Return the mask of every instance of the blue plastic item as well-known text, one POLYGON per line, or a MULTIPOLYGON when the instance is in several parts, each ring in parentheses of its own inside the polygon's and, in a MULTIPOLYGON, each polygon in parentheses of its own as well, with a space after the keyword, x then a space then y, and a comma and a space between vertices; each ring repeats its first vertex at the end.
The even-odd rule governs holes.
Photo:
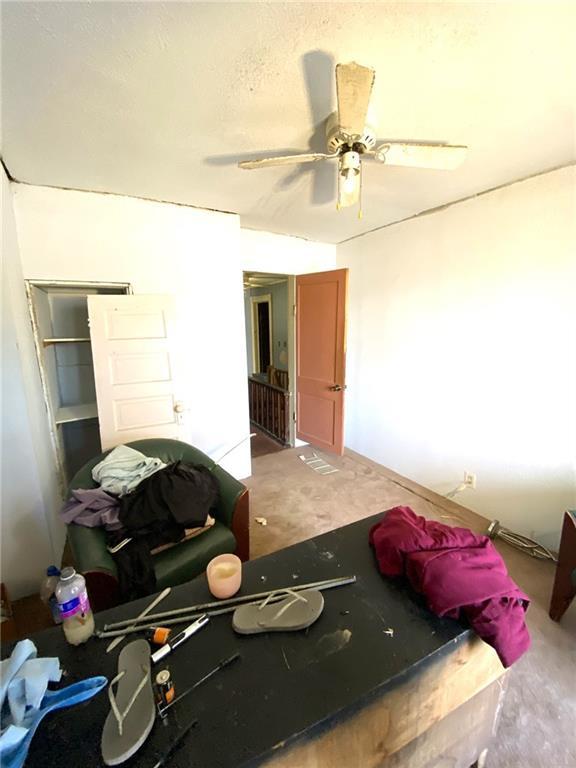
POLYGON ((104 688, 107 684, 107 678, 102 676, 96 676, 71 685, 57 691, 47 691, 42 700, 40 708, 33 710, 25 717, 21 727, 11 726, 15 731, 14 736, 19 740, 3 750, 1 756, 1 762, 2 768, 20 768, 24 764, 31 741, 41 721, 48 713, 57 709, 64 708, 88 700, 104 688), (23 729, 28 729, 23 739, 18 738, 23 729))

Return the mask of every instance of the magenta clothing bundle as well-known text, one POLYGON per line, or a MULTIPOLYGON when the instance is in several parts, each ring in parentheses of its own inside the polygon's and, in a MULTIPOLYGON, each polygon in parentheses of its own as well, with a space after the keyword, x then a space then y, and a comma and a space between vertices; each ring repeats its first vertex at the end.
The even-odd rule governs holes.
POLYGON ((387 512, 381 522, 372 527, 369 538, 375 552, 380 572, 388 577, 407 576, 415 590, 426 597, 429 608, 437 615, 456 619, 465 617, 479 636, 496 650, 503 665, 508 668, 529 648, 530 639, 525 622, 525 613, 530 601, 508 575, 504 562, 488 537, 475 534, 468 529, 452 527, 417 516, 409 507, 395 507, 387 512))

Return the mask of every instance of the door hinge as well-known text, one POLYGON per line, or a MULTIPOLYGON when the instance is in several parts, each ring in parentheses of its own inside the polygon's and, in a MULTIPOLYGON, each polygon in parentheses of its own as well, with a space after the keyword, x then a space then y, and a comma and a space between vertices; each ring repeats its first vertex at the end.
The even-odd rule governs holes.
POLYGON ((296 422, 296 412, 293 412, 292 417, 293 422, 296 422))
POLYGON ((293 304, 293 316, 296 317, 297 311, 297 305, 295 304, 293 304))

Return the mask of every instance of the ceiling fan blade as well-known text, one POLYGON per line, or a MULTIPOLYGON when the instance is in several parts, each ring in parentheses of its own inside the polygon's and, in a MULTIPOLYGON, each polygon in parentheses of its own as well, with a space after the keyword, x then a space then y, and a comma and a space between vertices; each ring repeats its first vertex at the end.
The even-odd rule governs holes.
POLYGON ((336 80, 339 124, 341 132, 351 137, 362 135, 366 124, 367 113, 375 76, 375 70, 352 62, 348 64, 337 64, 336 69, 336 80))
POLYGON ((265 167, 289 165, 304 163, 310 163, 338 157, 338 153, 331 154, 321 153, 307 153, 303 154, 265 158, 253 160, 242 161, 238 163, 239 167, 245 169, 255 169, 265 167))
POLYGON ((466 155, 468 146, 460 145, 413 143, 385 142, 376 148, 373 153, 374 157, 387 165, 416 167, 445 170, 454 169, 462 163, 466 155))

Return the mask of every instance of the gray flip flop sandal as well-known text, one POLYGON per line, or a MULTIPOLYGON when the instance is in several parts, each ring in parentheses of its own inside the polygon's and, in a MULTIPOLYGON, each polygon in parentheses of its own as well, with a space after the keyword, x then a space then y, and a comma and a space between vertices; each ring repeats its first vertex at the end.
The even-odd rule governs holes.
POLYGON ((111 766, 120 764, 129 758, 142 746, 153 727, 156 711, 151 679, 151 653, 149 644, 145 640, 141 639, 130 643, 123 648, 118 659, 118 673, 108 687, 111 710, 105 722, 101 739, 102 756, 105 764, 111 766), (113 688, 117 683, 119 687, 114 695, 113 688))
POLYGON ((317 590, 305 590, 298 592, 287 589, 270 595, 259 605, 248 605, 240 606, 233 614, 233 629, 239 634, 252 634, 271 631, 287 631, 300 630, 306 628, 316 621, 322 612, 324 605, 324 599, 322 593, 317 590), (286 599, 268 605, 271 596, 283 593, 287 594, 286 599))

